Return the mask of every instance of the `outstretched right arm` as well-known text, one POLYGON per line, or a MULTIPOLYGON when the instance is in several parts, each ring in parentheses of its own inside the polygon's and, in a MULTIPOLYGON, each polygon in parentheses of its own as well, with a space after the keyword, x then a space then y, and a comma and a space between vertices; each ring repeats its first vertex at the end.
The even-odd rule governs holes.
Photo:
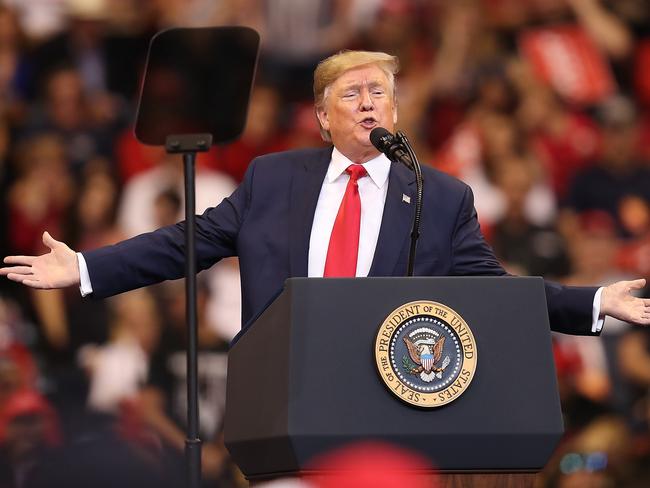
MULTIPOLYGON (((181 278, 185 271, 185 252, 184 223, 180 222, 121 242, 114 245, 83 252, 83 256, 89 276, 94 297, 102 298, 169 279, 181 278)), ((237 255, 236 242, 237 236, 249 204, 255 162, 253 160, 242 184, 227 198, 219 204, 196 217, 196 243, 197 265, 199 270, 206 269, 222 258, 237 255)), ((46 231, 43 235, 43 242, 52 251, 40 256, 8 256, 3 261, 10 266, 0 268, 0 274, 12 280, 34 288, 45 289, 62 288, 81 284, 78 255, 64 243, 54 240, 46 231)))
POLYGON ((79 285, 80 277, 77 254, 64 243, 54 239, 47 231, 43 233, 43 243, 50 249, 49 253, 38 256, 8 256, 4 258, 4 263, 12 266, 0 268, 0 275, 5 275, 9 279, 37 289, 56 289, 70 286, 79 285))

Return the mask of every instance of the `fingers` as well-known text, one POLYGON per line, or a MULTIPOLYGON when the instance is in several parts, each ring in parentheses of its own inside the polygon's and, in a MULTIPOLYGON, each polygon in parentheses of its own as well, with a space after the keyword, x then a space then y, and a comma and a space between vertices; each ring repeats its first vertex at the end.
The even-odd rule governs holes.
POLYGON ((19 266, 13 266, 0 268, 0 275, 6 275, 8 279, 15 281, 20 281, 15 278, 18 276, 24 277, 33 275, 33 268, 30 266, 35 258, 30 256, 9 256, 4 259, 5 264, 19 264, 19 266))
MULTIPOLYGON (((31 266, 36 258, 36 256, 24 256, 20 255, 18 256, 8 256, 3 259, 5 264, 13 264, 31 266)), ((2 268, 5 269, 11 269, 9 268, 2 268)))
POLYGON ((9 274, 14 272, 14 267, 6 267, 4 268, 0 268, 0 276, 5 275, 3 276, 8 276, 9 274))
POLYGON ((49 233, 49 232, 45 231, 43 234, 42 240, 43 242, 48 248, 52 250, 56 247, 63 243, 54 239, 49 233))
POLYGON ((33 279, 23 279, 22 284, 33 288, 42 289, 50 289, 50 287, 45 285, 43 282, 33 279))
POLYGON ((30 266, 15 266, 13 267, 9 267, 0 269, 0 274, 7 274, 12 273, 10 274, 29 275, 33 275, 33 268, 30 266))
MULTIPOLYGON (((25 275, 21 275, 12 273, 7 273, 6 275, 9 280, 21 283, 25 279, 25 275)), ((3 270, 7 269, 9 268, 5 268, 3 270)))
POLYGON ((634 311, 630 311, 630 316, 627 321, 630 323, 642 326, 646 326, 650 325, 650 300, 646 299, 634 298, 634 311))
POLYGON ((20 274, 14 273, 10 273, 6 276, 9 280, 17 282, 29 287, 39 289, 50 289, 51 287, 47 286, 44 282, 37 279, 35 279, 33 275, 20 274))
POLYGON ((7 273, 7 278, 12 281, 18 282, 19 283, 23 283, 28 277, 32 279, 31 275, 20 274, 14 273, 9 273, 8 275, 7 273))
POLYGON ((629 287, 629 289, 639 289, 643 288, 646 284, 646 280, 644 279, 636 279, 638 280, 628 281, 627 283, 629 287))

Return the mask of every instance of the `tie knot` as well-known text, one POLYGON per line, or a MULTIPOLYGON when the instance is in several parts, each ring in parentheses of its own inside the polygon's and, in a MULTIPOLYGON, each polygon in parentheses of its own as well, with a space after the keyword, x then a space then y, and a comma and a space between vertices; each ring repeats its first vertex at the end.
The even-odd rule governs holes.
POLYGON ((356 182, 358 179, 367 175, 367 172, 365 168, 362 164, 352 164, 346 168, 346 171, 350 176, 351 181, 356 182))

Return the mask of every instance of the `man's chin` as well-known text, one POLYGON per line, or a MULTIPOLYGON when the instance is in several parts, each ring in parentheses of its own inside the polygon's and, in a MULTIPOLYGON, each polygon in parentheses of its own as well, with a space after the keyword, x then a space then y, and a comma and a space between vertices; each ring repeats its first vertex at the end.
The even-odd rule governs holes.
POLYGON ((369 133, 371 131, 368 131, 368 133, 363 137, 358 138, 356 141, 360 147, 367 148, 373 147, 369 137, 369 133))

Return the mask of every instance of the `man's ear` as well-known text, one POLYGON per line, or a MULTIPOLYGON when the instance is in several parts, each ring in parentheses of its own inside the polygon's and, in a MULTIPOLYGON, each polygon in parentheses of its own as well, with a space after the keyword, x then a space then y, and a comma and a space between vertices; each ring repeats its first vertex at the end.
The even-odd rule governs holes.
POLYGON ((321 126, 324 130, 329 131, 329 122, 327 114, 327 112, 324 106, 321 106, 316 108, 316 115, 319 121, 321 126))

